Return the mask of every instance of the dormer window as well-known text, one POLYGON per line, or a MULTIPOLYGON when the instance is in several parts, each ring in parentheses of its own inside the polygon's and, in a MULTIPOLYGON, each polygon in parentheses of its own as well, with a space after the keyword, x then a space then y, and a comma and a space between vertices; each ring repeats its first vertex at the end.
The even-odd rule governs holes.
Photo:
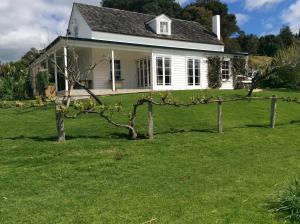
POLYGON ((160 35, 171 35, 171 28, 172 20, 168 17, 166 15, 162 14, 162 15, 156 17, 148 22, 146 23, 149 25, 153 32, 160 35))
POLYGON ((168 35, 169 31, 168 30, 169 26, 168 22, 160 22, 160 33, 166 35, 168 35))

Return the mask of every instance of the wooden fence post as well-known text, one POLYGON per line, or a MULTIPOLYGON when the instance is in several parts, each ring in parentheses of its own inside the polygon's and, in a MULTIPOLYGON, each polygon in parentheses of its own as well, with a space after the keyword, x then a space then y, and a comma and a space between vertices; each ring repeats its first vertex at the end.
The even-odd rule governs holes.
POLYGON ((271 108, 270 123, 270 128, 274 129, 275 128, 276 118, 277 101, 277 99, 275 95, 273 95, 271 99, 271 108))
POLYGON ((148 136, 150 140, 154 139, 154 131, 153 116, 153 105, 151 101, 149 101, 148 104, 148 136))
POLYGON ((221 135, 223 132, 223 121, 222 106, 222 98, 220 97, 218 97, 218 131, 221 135))
POLYGON ((60 143, 64 143, 65 141, 65 135, 64 124, 63 115, 61 111, 60 110, 59 106, 56 106, 55 112, 56 114, 56 124, 58 136, 58 142, 60 143))

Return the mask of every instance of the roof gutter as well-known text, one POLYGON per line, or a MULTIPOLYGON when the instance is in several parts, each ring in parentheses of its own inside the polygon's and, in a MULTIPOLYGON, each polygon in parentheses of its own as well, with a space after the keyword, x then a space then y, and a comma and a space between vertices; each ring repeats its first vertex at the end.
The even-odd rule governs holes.
POLYGON ((217 51, 201 50, 195 49, 181 48, 169 47, 150 45, 139 44, 120 42, 110 41, 82 38, 78 38, 62 36, 58 36, 56 39, 43 50, 44 52, 37 59, 30 63, 29 67, 45 55, 45 53, 51 49, 61 41, 76 41, 81 42, 100 43, 111 44, 131 46, 149 48, 169 49, 174 50, 184 50, 196 52, 210 53, 213 54, 231 55, 240 56, 248 56, 249 54, 245 52, 229 52, 217 51))

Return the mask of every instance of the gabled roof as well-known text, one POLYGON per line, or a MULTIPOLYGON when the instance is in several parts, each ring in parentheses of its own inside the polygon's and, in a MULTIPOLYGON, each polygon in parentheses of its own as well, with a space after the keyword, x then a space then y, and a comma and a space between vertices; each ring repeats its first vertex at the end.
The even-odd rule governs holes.
POLYGON ((169 36, 159 35, 153 32, 147 23, 157 17, 154 15, 144 14, 121 10, 103 7, 74 3, 74 6, 76 6, 91 29, 93 31, 121 34, 145 37, 183 41, 199 43, 213 44, 220 45, 224 44, 220 41, 219 41, 216 35, 210 31, 209 31, 200 24, 196 22, 182 20, 170 18, 172 21, 172 35, 169 36))
POLYGON ((161 19, 162 18, 167 20, 171 22, 173 21, 169 18, 169 17, 164 14, 162 14, 160 15, 155 17, 149 21, 146 22, 146 24, 152 23, 151 22, 156 20, 157 19, 161 19))

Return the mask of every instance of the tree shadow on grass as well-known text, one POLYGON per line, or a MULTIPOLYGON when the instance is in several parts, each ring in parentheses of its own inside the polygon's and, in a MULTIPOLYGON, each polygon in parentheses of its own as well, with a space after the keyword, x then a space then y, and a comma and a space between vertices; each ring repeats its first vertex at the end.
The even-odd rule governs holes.
MULTIPOLYGON (((40 142, 54 142, 58 140, 58 137, 56 136, 40 137, 42 136, 29 136, 19 135, 21 136, 9 137, 0 138, 2 140, 24 140, 26 139, 35 141, 40 142)), ((91 136, 77 135, 79 136, 66 135, 66 141, 70 140, 79 139, 100 139, 103 137, 97 136, 91 136)))
MULTIPOLYGON (((105 136, 87 135, 66 135, 66 141, 70 140, 83 139, 92 139, 96 140, 103 139, 126 140, 130 139, 127 133, 118 132, 120 133, 116 132, 109 135, 110 137, 105 136)), ((207 133, 214 134, 218 133, 217 128, 217 127, 213 128, 193 129, 176 129, 172 128, 168 130, 164 131, 159 131, 155 132, 155 135, 175 134, 182 133, 207 133)), ((50 136, 46 137, 36 136, 29 136, 19 135, 21 136, 7 137, 0 138, 0 140, 24 140, 26 139, 35 141, 40 142, 55 142, 58 140, 57 136, 50 136)), ((263 128, 268 129, 271 127, 267 124, 245 124, 247 125, 232 127, 228 127, 224 126, 223 128, 225 133, 226 131, 227 130, 241 129, 252 128, 263 128)), ((289 124, 300 124, 300 120, 294 120, 288 123, 278 123, 275 128, 279 126, 285 126, 289 124)), ((148 135, 143 133, 139 133, 138 136, 137 140, 143 140, 148 139, 148 135)))
POLYGON ((298 88, 292 89, 288 89, 280 88, 278 89, 270 89, 270 91, 278 92, 289 93, 296 93, 294 92, 299 93, 300 93, 300 89, 298 88))
POLYGON ((159 132, 155 132, 155 135, 173 134, 182 133, 191 133, 195 132, 202 133, 217 133, 217 130, 213 128, 196 129, 174 129, 172 128, 169 130, 159 132))
POLYGON ((289 123, 292 124, 300 124, 300 120, 293 120, 289 123))

